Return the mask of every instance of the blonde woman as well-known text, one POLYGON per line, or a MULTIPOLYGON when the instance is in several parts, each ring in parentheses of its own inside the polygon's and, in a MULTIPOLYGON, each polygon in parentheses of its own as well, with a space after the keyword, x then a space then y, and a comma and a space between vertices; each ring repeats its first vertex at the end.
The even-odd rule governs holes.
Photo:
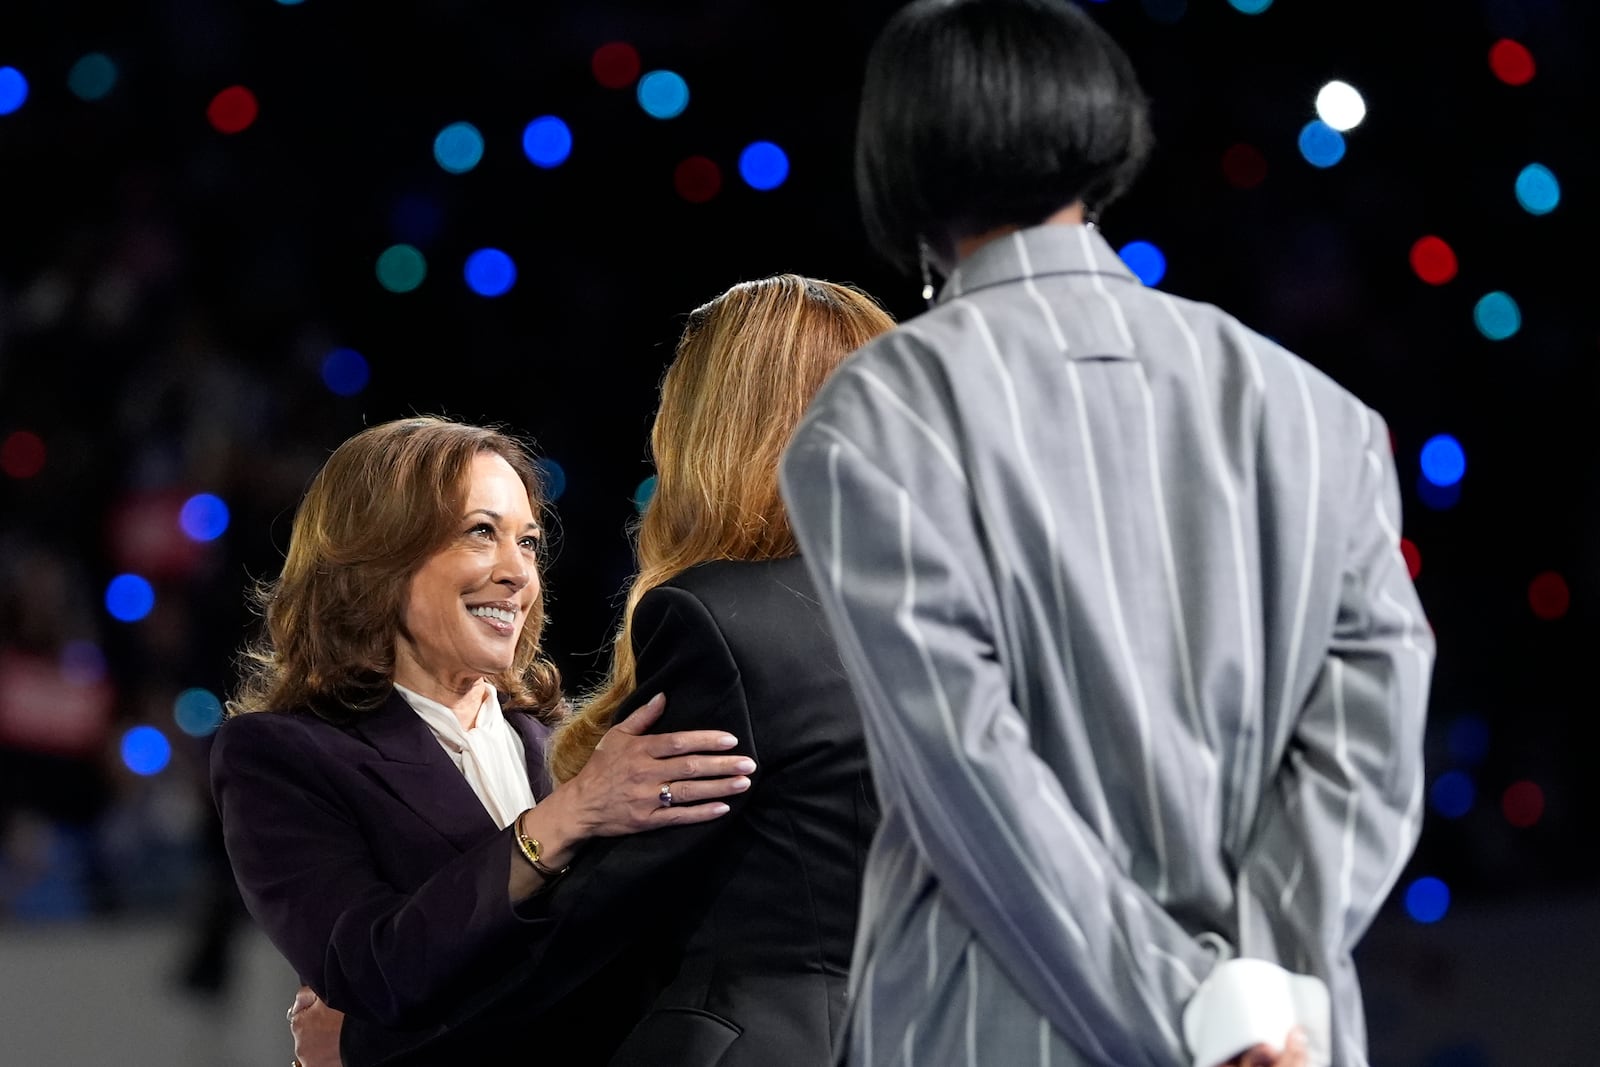
POLYGON ((778 490, 778 460, 816 390, 847 355, 894 324, 868 296, 848 287, 787 274, 738 285, 692 313, 664 382, 652 440, 658 483, 638 530, 638 574, 629 592, 609 679, 554 736, 549 763, 558 782, 582 773, 604 732, 658 691, 669 695, 659 729, 715 729, 734 734, 759 767, 728 817, 673 833, 594 843, 554 895, 574 936, 596 950, 595 960, 640 936, 650 937, 664 985, 611 1064, 745 1067, 819 1067, 828 1063, 842 1017, 865 855, 878 821, 859 715, 792 533, 778 490))

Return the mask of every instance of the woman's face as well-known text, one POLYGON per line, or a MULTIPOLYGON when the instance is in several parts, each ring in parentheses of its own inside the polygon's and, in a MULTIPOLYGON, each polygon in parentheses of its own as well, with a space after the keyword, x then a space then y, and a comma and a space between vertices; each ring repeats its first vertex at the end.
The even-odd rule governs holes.
POLYGON ((412 576, 403 617, 403 632, 397 640, 395 683, 442 702, 471 688, 482 677, 505 671, 512 665, 520 634, 539 591, 536 554, 539 531, 525 486, 510 465, 498 454, 483 452, 476 455, 470 468, 468 494, 454 536, 412 576))

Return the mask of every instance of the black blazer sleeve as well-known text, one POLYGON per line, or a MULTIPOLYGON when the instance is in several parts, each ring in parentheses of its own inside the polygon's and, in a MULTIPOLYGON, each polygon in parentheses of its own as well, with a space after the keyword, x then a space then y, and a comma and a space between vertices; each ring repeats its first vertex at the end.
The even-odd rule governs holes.
POLYGON ((549 913, 559 916, 557 932, 546 940, 547 952, 541 964, 542 991, 554 998, 577 985, 653 925, 664 908, 678 907, 693 899, 712 866, 710 856, 736 823, 744 806, 761 790, 761 770, 740 674, 723 635, 703 603, 691 593, 674 587, 659 587, 646 594, 636 607, 633 622, 637 687, 615 714, 618 722, 658 693, 666 694, 667 706, 651 732, 724 729, 740 740, 733 752, 750 756, 758 765, 748 792, 728 799, 731 812, 708 822, 591 842, 573 864, 571 872, 549 891, 549 913))
POLYGON ((410 893, 397 890, 380 875, 372 850, 385 843, 371 841, 345 799, 327 783, 329 755, 304 721, 278 713, 255 713, 231 720, 217 733, 210 759, 212 789, 221 814, 228 853, 249 911, 303 979, 332 1006, 387 1027, 417 1028, 443 1019, 460 998, 527 957, 529 940, 551 926, 548 918, 524 919, 514 914, 506 888, 514 847, 510 830, 495 833, 448 862, 410 893))

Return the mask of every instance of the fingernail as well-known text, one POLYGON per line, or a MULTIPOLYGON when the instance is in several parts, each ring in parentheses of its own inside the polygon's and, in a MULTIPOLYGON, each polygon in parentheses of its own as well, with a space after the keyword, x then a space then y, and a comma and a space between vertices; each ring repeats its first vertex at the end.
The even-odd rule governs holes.
POLYGON ((738 740, 734 735, 728 734, 724 734, 717 738, 717 746, 723 748, 729 748, 734 747, 738 744, 738 740))
POLYGON ((748 789, 751 783, 749 778, 740 777, 735 779, 731 782, 731 786, 736 790, 742 791, 748 789))
POLYGON ((659 703, 664 702, 666 698, 664 693, 658 693, 651 698, 651 703, 659 703))
POLYGON ((734 772, 741 774, 747 774, 751 773, 756 769, 756 765, 753 760, 746 758, 741 758, 735 762, 733 766, 734 772))
POLYGON ((722 815, 727 813, 732 809, 725 803, 717 802, 712 805, 712 810, 718 815, 722 815))

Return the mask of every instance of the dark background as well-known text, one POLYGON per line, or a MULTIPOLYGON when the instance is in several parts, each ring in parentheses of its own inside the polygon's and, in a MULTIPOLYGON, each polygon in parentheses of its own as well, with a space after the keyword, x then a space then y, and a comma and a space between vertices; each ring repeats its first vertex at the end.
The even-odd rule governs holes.
MULTIPOLYGON (((549 643, 572 688, 595 681, 631 565, 627 539, 657 385, 686 312, 736 281, 787 270, 860 284, 902 319, 919 311, 918 281, 897 276, 865 247, 854 203, 850 154, 862 59, 893 3, 520 3, 465 0, 403 3, 7 0, 0 4, 0 61, 28 77, 26 103, 0 118, 0 443, 26 430, 47 449, 38 473, 0 479, 0 928, 174 912, 193 919, 179 979, 201 993, 226 989, 236 918, 203 784, 205 743, 173 726, 173 699, 185 688, 232 689, 232 658, 251 625, 245 588, 276 571, 299 493, 328 450, 363 426, 416 411, 503 423, 526 436, 566 475, 551 565, 549 643), (644 66, 683 74, 692 96, 682 116, 660 121, 591 73, 591 55, 612 40, 632 43, 644 66), (565 119, 576 143, 563 166, 540 170, 521 154, 522 126, 545 113, 565 119), (226 499, 232 520, 220 540, 195 546, 176 531, 177 505, 201 490, 226 499), (520 272, 509 294, 485 299, 462 282, 465 256, 487 245, 508 251, 520 272), (120 738, 134 724, 157 725, 175 748, 165 771, 134 776, 118 757, 120 738), (782 187, 757 192, 738 178, 738 152, 754 139, 781 144, 793 168, 782 187), (129 570, 153 579, 157 607, 144 621, 116 622, 102 604, 107 581, 129 570), (456 120, 477 125, 487 149, 475 170, 450 175, 433 160, 434 135, 456 120), (412 293, 387 292, 373 272, 380 251, 405 240, 427 255, 427 279, 412 293), (260 101, 259 119, 231 136, 207 124, 207 104, 228 86, 246 85, 260 101), (674 191, 673 168, 691 154, 713 158, 724 181, 709 203, 688 203, 674 191), (358 396, 334 396, 318 369, 337 346, 362 352, 372 379, 358 396), (111 57, 119 78, 104 99, 86 102, 68 89, 69 69, 90 51, 111 57), (61 701, 87 723, 71 743, 50 740, 18 709, 61 701), (101 649, 105 673, 52 670, 71 641, 101 649)), ((1429 727, 1429 780, 1463 771, 1475 792, 1468 811, 1449 819, 1431 804, 1420 844, 1379 924, 1413 952, 1448 946, 1470 965, 1475 937, 1452 925, 1476 908, 1520 922, 1600 888, 1592 662, 1600 581, 1592 433, 1599 393, 1594 278, 1594 6, 1553 0, 1280 0, 1251 17, 1218 0, 1109 0, 1084 5, 1126 46, 1153 100, 1158 149, 1146 176, 1102 221, 1112 245, 1153 240, 1169 262, 1162 289, 1220 305, 1302 355, 1378 409, 1391 424, 1404 491, 1405 533, 1421 555, 1418 587, 1440 642, 1429 727), (1370 109, 1338 166, 1316 169, 1295 148, 1319 87, 1335 77, 1357 86, 1370 109), (1468 469, 1455 506, 1430 508, 1416 490, 1421 444, 1442 432, 1463 443, 1468 469), (1496 343, 1473 328, 1472 305, 1489 290, 1509 291, 1524 314, 1521 332, 1496 343), (1412 242, 1431 233, 1451 243, 1461 270, 1447 285, 1424 285, 1407 264, 1412 242), (1537 218, 1517 206, 1514 177, 1537 160, 1561 180, 1561 205, 1537 218), (1413 934, 1403 893, 1423 875, 1449 885, 1450 912, 1413 934), (1525 44, 1538 64, 1533 81, 1513 88, 1492 76, 1488 49, 1505 36, 1525 44), (1265 155, 1266 180, 1245 190, 1224 179, 1223 152, 1243 141, 1265 155), (1572 593, 1565 615, 1544 620, 1530 608, 1530 581, 1558 572, 1572 593), (1534 782, 1545 804, 1532 826, 1508 823, 1500 798, 1516 782, 1534 782)), ((1426 1063, 1486 1064, 1470 1041, 1426 1063)), ((1404 1023, 1374 1010, 1374 1048, 1404 1023)), ((1573 945, 1573 931, 1540 927, 1553 944, 1573 945)))

